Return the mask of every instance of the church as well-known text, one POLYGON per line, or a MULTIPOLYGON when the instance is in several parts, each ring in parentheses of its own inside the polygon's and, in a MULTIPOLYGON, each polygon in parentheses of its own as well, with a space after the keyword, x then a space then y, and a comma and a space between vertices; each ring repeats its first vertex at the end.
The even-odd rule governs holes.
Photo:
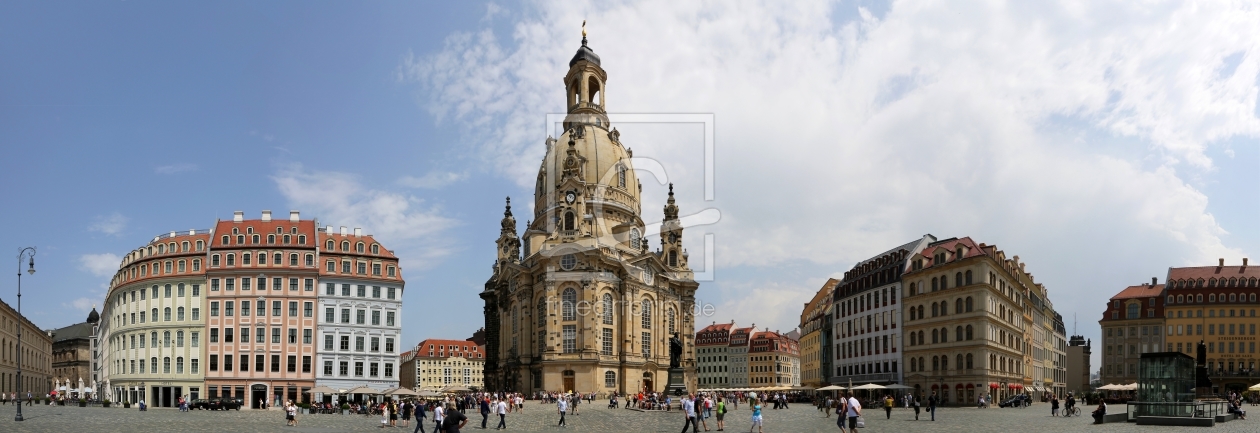
POLYGON ((672 185, 659 223, 660 247, 651 252, 641 207, 642 186, 631 163, 632 154, 609 121, 604 98, 608 76, 583 32, 582 42, 563 80, 567 110, 561 136, 545 139, 546 151, 537 176, 533 212, 520 235, 509 197, 496 246, 497 259, 483 292, 487 358, 483 372, 486 390, 518 392, 663 392, 668 384, 672 338, 677 335, 674 350, 682 353, 679 362, 687 389, 696 389, 693 311, 698 284, 689 266, 672 185))

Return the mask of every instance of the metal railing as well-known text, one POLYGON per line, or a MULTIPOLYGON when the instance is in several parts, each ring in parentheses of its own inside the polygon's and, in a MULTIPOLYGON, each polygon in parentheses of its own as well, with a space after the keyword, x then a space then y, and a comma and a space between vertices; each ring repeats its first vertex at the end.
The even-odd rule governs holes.
POLYGON ((1128 420, 1134 420, 1140 416, 1182 417, 1189 418, 1212 418, 1227 413, 1227 404, 1223 401, 1170 402, 1135 402, 1129 401, 1127 405, 1128 420))

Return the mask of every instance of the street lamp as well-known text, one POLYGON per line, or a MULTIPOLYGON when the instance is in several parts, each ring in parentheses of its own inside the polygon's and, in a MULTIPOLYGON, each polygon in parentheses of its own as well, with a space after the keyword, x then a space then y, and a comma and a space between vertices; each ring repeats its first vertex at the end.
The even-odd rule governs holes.
MULTIPOLYGON (((21 282, 22 270, 21 266, 24 258, 28 258, 29 262, 28 273, 34 275, 35 271, 33 259, 37 250, 33 247, 27 247, 19 250, 18 261, 17 310, 20 321, 21 315, 21 282)), ((22 348, 21 341, 23 324, 19 322, 17 334, 17 345, 18 343, 16 378, 19 389, 22 384, 22 348)), ((17 412, 15 417, 15 421, 24 421, 22 413, 22 407, 21 394, 19 391, 17 402, 17 412)))

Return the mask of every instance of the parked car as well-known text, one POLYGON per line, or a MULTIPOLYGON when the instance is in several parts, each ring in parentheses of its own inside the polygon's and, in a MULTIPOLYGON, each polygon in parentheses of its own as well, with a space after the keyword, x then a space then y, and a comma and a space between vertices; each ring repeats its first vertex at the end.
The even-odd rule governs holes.
POLYGON ((1031 399, 1027 395, 1019 394, 1008 399, 1000 403, 999 407, 1003 408, 1010 407, 1025 407, 1029 404, 1031 399))
POLYGON ((208 410, 229 410, 234 409, 239 411, 243 404, 242 399, 228 398, 216 398, 208 400, 208 410))
POLYGON ((189 405, 189 409, 209 409, 209 401, 205 399, 192 399, 189 405))

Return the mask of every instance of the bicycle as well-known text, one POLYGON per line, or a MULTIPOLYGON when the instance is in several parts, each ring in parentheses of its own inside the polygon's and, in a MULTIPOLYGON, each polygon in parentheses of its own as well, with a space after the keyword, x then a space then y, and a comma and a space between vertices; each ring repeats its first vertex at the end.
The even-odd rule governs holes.
POLYGON ((1079 417, 1081 416, 1081 408, 1073 406, 1064 410, 1064 416, 1065 418, 1074 416, 1079 417))

